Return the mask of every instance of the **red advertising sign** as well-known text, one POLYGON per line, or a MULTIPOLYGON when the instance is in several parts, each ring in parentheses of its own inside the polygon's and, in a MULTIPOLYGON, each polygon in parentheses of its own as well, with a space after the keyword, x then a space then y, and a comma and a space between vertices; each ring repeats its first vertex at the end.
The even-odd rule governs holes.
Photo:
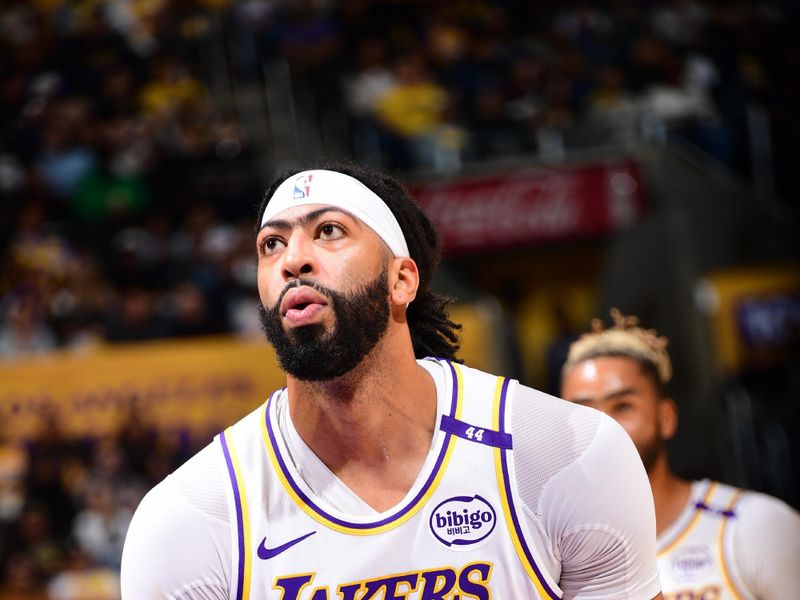
POLYGON ((645 208, 644 188, 638 164, 629 160, 585 166, 519 169, 500 174, 410 185, 411 192, 439 230, 445 247, 450 254, 530 246, 550 241, 596 237, 628 227, 640 218, 645 208))

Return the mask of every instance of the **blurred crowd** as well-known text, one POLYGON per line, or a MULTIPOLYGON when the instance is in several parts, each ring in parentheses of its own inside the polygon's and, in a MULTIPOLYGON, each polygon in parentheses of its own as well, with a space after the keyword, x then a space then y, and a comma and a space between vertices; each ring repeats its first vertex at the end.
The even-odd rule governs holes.
POLYGON ((530 154, 555 160, 573 148, 630 141, 646 136, 688 140, 731 168, 748 171, 748 114, 771 118, 775 161, 793 163, 798 153, 798 79, 791 76, 800 62, 800 48, 790 37, 789 14, 769 2, 525 2, 325 1, 280 2, 275 0, 98 1, 18 0, 3 3, 0 13, 0 249, 2 253, 0 358, 94 344, 257 329, 253 306, 252 217, 266 178, 288 157, 278 131, 271 144, 243 118, 235 99, 257 88, 269 99, 290 91, 298 127, 310 119, 339 140, 327 147, 398 172, 458 169, 464 162, 530 154), (219 93, 220 66, 210 59, 223 48, 225 93, 219 93), (285 63, 289 78, 263 79, 285 63), (326 127, 336 114, 346 127, 326 127), (288 82, 292 90, 272 90, 288 82))
POLYGON ((55 418, 43 417, 38 437, 25 443, 13 442, 0 427, 0 600, 112 600, 119 597, 119 567, 125 534, 134 510, 145 493, 195 451, 185 436, 159 433, 145 424, 135 412, 126 418, 116 435, 90 440, 71 439, 63 435, 55 418))
MULTIPOLYGON (((102 344, 219 333, 258 334, 252 220, 267 177, 293 155, 276 123, 313 124, 325 147, 393 171, 454 173, 470 162, 529 155, 555 161, 574 149, 649 139, 689 142, 745 178, 752 172, 753 124, 768 122, 777 191, 790 196, 800 191, 799 77, 800 49, 792 30, 792 8, 779 3, 677 0, 582 2, 358 0, 7 0, 0 11, 0 361, 59 349, 80 350, 102 344), (285 115, 279 102, 261 102, 274 131, 258 131, 246 117, 241 99, 254 92, 261 99, 290 98, 285 115)), ((27 446, 2 445, 0 571, 9 589, 49 580, 50 598, 68 598, 69 574, 97 569, 98 582, 114 574, 127 521, 141 494, 185 455, 174 447, 153 454, 133 418, 117 438, 81 444, 61 438, 55 422, 27 446)))

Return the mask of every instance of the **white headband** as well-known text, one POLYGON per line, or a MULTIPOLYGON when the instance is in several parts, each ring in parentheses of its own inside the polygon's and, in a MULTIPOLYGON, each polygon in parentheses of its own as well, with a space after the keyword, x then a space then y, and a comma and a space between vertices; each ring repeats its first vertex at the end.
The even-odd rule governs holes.
POLYGON ((387 245, 396 257, 409 257, 409 251, 402 231, 394 215, 382 199, 357 179, 339 172, 326 170, 310 170, 293 175, 280 184, 266 206, 261 223, 261 227, 278 214, 289 208, 302 205, 317 204, 329 205, 341 208, 360 220, 376 233, 387 245))

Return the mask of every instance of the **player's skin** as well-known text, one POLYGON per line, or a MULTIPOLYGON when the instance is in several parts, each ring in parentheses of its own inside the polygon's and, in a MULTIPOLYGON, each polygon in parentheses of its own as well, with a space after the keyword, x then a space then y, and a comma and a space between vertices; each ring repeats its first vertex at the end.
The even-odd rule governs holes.
MULTIPOLYGON (((388 273, 388 296, 391 314, 387 331, 375 347, 355 369, 334 380, 322 382, 301 381, 287 374, 290 417, 297 431, 305 442, 342 482, 374 509, 384 511, 401 501, 413 484, 430 448, 436 417, 436 390, 432 378, 416 361, 405 313, 407 304, 413 301, 419 284, 419 273, 413 259, 394 257, 385 244, 372 230, 343 210, 325 205, 305 205, 287 209, 263 225, 257 236, 259 297, 266 309, 274 306, 288 283, 301 276, 342 292, 352 291, 377 277, 385 267, 388 273)), ((334 313, 323 297, 311 288, 301 286, 287 293, 281 302, 281 321, 286 331, 312 323, 320 323, 328 330, 336 326, 334 313)), ((664 598, 660 593, 653 600, 664 598)))
POLYGON ((601 410, 616 420, 626 431, 632 439, 644 462, 653 493, 656 516, 657 534, 661 534, 680 514, 689 498, 691 491, 691 483, 676 476, 669 468, 665 443, 674 436, 677 426, 677 407, 672 399, 661 394, 653 379, 645 372, 637 361, 631 358, 614 356, 607 356, 583 360, 565 373, 562 382, 562 397, 567 400, 601 410))
MULTIPOLYGON (((400 502, 412 485, 427 455, 433 437, 436 415, 436 390, 432 378, 416 361, 405 313, 407 304, 414 300, 420 279, 416 264, 411 258, 396 258, 378 235, 360 221, 339 208, 320 205, 305 205, 287 209, 265 224, 257 234, 259 298, 266 308, 274 306, 289 281, 301 276, 342 292, 349 292, 376 278, 384 268, 388 269, 390 316, 388 329, 376 346, 355 369, 332 381, 310 382, 286 376, 291 419, 300 436, 341 481, 377 511, 384 511, 400 502)), ((286 331, 312 323, 322 323, 328 331, 336 326, 334 313, 324 297, 309 287, 301 286, 284 295, 281 305, 282 324, 286 331), (291 307, 306 305, 301 311, 291 307)))

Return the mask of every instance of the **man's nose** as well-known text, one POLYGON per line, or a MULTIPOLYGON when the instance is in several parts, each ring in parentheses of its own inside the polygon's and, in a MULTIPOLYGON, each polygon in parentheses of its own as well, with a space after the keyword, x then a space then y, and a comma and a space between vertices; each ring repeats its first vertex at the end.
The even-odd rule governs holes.
POLYGON ((284 253, 282 269, 284 278, 288 280, 313 273, 315 269, 314 248, 313 241, 304 232, 298 231, 294 231, 288 240, 286 249, 284 253))

